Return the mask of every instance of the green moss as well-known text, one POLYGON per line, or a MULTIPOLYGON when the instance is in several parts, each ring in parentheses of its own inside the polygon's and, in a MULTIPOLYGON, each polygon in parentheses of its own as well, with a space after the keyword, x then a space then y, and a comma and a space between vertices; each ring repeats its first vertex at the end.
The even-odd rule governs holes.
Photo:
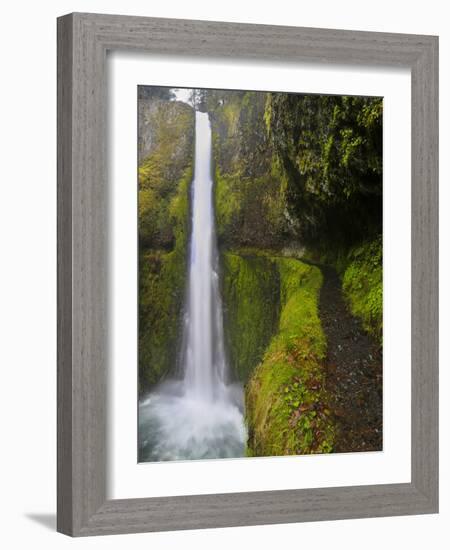
POLYGON ((318 299, 323 277, 319 269, 295 259, 274 256, 268 251, 249 248, 223 254, 223 295, 225 310, 225 325, 231 363, 238 377, 247 382, 245 394, 246 402, 246 418, 249 436, 247 448, 247 456, 266 456, 332 452, 335 433, 328 406, 329 398, 324 386, 323 360, 326 352, 326 341, 318 315, 318 299))
POLYGON ((337 246, 349 247, 380 230, 382 222, 382 98, 349 96, 299 95, 280 93, 269 93, 266 99, 264 116, 273 154, 279 158, 287 179, 287 209, 291 222, 291 232, 306 245, 316 247, 322 245, 332 250, 337 246))
POLYGON ((318 298, 323 279, 321 272, 318 268, 294 259, 279 259, 277 261, 279 267, 282 285, 281 290, 281 302, 283 306, 280 321, 279 332, 273 345, 278 341, 285 343, 301 341, 307 342, 307 346, 316 357, 321 359, 325 356, 326 346, 325 337, 321 327, 318 315, 318 298))
POLYGON ((187 241, 189 229, 189 191, 193 170, 194 136, 194 110, 184 103, 156 99, 141 105, 140 115, 141 128, 147 133, 148 151, 145 157, 140 159, 139 172, 139 363, 139 381, 140 391, 144 391, 162 379, 176 365, 185 287, 187 241))
POLYGON ((324 374, 321 362, 325 355, 326 343, 318 315, 318 298, 323 276, 319 269, 296 260, 276 258, 280 279, 280 299, 281 309, 278 333, 274 335, 261 363, 255 369, 246 388, 246 418, 249 432, 248 451, 251 456, 267 456, 332 452, 335 433, 328 406, 328 396, 324 386, 324 374))
POLYGON ((152 138, 152 146, 148 155, 142 160, 138 170, 139 182, 139 238, 141 245, 148 249, 159 249, 171 250, 175 245, 175 237, 171 210, 173 198, 177 195, 179 183, 186 171, 192 164, 194 140, 194 112, 189 106, 181 103, 162 101, 155 101, 147 114, 152 138))
POLYGON ((240 210, 241 204, 239 191, 235 186, 235 178, 228 175, 221 175, 219 168, 216 165, 215 180, 215 191, 214 195, 216 222, 216 229, 218 238, 221 242, 225 241, 230 234, 234 231, 237 226, 240 215, 240 210))
POLYGON ((141 254, 140 263, 139 342, 139 382, 141 391, 158 382, 168 371, 175 364, 179 325, 178 321, 182 305, 183 293, 184 265, 175 251, 168 253, 150 251, 141 254))
POLYGON ((189 202, 188 197, 190 184, 192 177, 192 168, 189 167, 178 184, 167 208, 169 222, 175 237, 175 246, 171 252, 141 248, 139 267, 139 380, 140 392, 150 387, 162 379, 176 364, 185 286, 187 241, 189 228, 189 202))
POLYGON ((236 134, 238 126, 240 114, 241 106, 238 101, 233 102, 229 100, 224 106, 222 110, 222 115, 226 122, 229 129, 229 133, 233 135, 236 134))
POLYGON ((275 174, 272 170, 272 153, 268 140, 267 132, 263 118, 266 98, 266 94, 261 92, 238 92, 217 91, 209 93, 209 109, 212 125, 213 145, 215 164, 215 207, 219 242, 230 250, 250 246, 258 246, 262 248, 276 248, 281 246, 285 234, 286 220, 284 215, 285 205, 284 188, 280 183, 279 173, 275 174))
POLYGON ((343 275, 343 290, 353 314, 361 318, 365 329, 370 333, 381 343, 382 339, 383 302, 382 244, 382 240, 381 236, 375 240, 354 248, 349 253, 347 257, 347 265, 343 275))
POLYGON ((278 179, 271 174, 255 177, 245 177, 240 173, 231 174, 227 173, 222 173, 216 163, 215 180, 215 207, 218 241, 227 248, 234 249, 257 245, 261 248, 276 248, 282 245, 284 233, 284 202, 283 189, 278 179))
POLYGON ((240 255, 226 252, 223 257, 223 292, 225 323, 225 332, 230 364, 236 377, 243 382, 247 381, 254 367, 260 362, 274 332, 278 326, 280 284, 276 262, 264 257, 250 256, 244 257, 240 255))
POLYGON ((349 249, 341 245, 333 248, 322 247, 308 248, 301 252, 303 259, 319 264, 330 265, 336 270, 342 281, 343 292, 352 314, 360 318, 366 331, 382 345, 383 315, 383 278, 382 255, 382 235, 349 249))

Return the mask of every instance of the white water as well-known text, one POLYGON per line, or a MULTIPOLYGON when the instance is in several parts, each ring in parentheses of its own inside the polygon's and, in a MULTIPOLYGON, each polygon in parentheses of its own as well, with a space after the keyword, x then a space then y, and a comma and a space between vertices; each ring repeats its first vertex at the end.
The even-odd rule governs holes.
POLYGON ((239 385, 227 383, 227 365, 224 349, 223 314, 219 286, 218 254, 215 230, 212 193, 213 185, 211 170, 211 130, 208 114, 196 111, 195 170, 192 186, 192 224, 189 257, 188 278, 181 358, 182 379, 166 382, 139 403, 139 453, 141 461, 150 461, 205 458, 219 458, 243 456, 246 436, 242 413, 243 405, 242 389, 239 385))

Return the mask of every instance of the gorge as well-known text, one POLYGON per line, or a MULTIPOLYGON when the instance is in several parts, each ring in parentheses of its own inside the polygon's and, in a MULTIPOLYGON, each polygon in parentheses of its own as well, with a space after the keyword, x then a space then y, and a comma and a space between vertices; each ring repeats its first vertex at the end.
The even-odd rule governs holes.
POLYGON ((143 87, 139 103, 139 461, 381 450, 382 446, 382 264, 381 214, 382 168, 382 99, 218 90, 195 90, 196 108, 174 96, 172 89, 143 87))

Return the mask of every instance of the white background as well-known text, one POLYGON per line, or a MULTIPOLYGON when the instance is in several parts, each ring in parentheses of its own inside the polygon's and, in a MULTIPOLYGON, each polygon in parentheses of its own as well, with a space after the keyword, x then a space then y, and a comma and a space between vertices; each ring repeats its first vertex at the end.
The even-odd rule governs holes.
POLYGON ((110 384, 108 412, 110 438, 108 456, 112 458, 109 470, 109 498, 128 498, 251 491, 406 482, 410 482, 410 353, 411 339, 410 323, 404 321, 410 316, 410 243, 411 135, 410 70, 399 70, 320 66, 309 64, 283 66, 279 63, 259 64, 218 60, 177 60, 172 58, 116 52, 108 60, 109 117, 110 124, 109 167, 112 212, 110 249, 112 258, 110 266, 113 282, 110 297, 112 318, 109 380, 110 384), (383 186, 384 279, 383 396, 383 452, 335 454, 315 456, 196 461, 136 464, 137 434, 136 390, 137 386, 137 302, 128 298, 137 295, 137 215, 135 186, 127 184, 136 180, 136 129, 137 125, 136 88, 138 83, 170 84, 214 88, 270 89, 276 82, 277 90, 383 96, 383 186))
MULTIPOLYGON (((0 474, 2 533, 2 547, 21 548, 31 545, 48 549, 69 547, 86 548, 179 548, 273 548, 281 545, 309 548, 379 549, 383 547, 442 548, 447 544, 450 515, 449 480, 449 407, 447 397, 449 389, 448 346, 441 353, 441 514, 437 516, 371 519, 296 525, 254 527, 71 540, 54 532, 55 496, 55 422, 56 300, 55 289, 56 255, 55 251, 56 221, 56 138, 56 40, 55 17, 66 12, 83 11, 280 24, 395 32, 440 34, 440 96, 450 98, 450 29, 444 3, 437 0, 401 2, 378 0, 371 2, 322 0, 318 2, 293 2, 289 0, 247 2, 228 0, 223 3, 195 0, 174 0, 170 2, 126 1, 72 1, 18 2, 5 4, 2 11, 0 111, 1 151, 0 248, 2 255, 0 294, 2 382, 0 386, 0 409, 2 445, 0 474)), ((450 196, 449 185, 441 185, 441 281, 449 281, 450 249, 448 244, 450 196)), ((450 148, 448 99, 440 105, 441 135, 441 182, 449 182, 448 152, 450 148)), ((444 342, 450 330, 448 285, 441 285, 441 338, 444 342)))

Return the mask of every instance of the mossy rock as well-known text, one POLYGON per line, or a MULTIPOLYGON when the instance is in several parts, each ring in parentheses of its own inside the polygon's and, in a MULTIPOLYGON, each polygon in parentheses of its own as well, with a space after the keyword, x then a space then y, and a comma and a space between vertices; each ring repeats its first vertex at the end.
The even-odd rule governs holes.
POLYGON ((280 279, 276 263, 269 258, 262 256, 249 256, 245 257, 234 253, 228 252, 223 255, 223 274, 222 291, 224 304, 225 332, 230 365, 235 377, 241 381, 246 382, 254 368, 261 360, 273 334, 277 329, 279 318, 280 279))
POLYGON ((266 94, 262 92, 210 91, 208 95, 208 108, 211 115, 215 172, 215 204, 217 232, 220 244, 228 249, 235 249, 251 246, 263 249, 279 247, 285 237, 286 226, 284 189, 279 174, 273 171, 274 160, 264 120, 266 94))
POLYGON ((180 182, 193 163, 195 118, 193 109, 185 103, 157 100, 140 100, 140 138, 146 145, 140 145, 139 174, 139 243, 147 249, 163 249, 168 251, 174 248, 176 236, 172 216, 173 199, 177 195, 180 182))
POLYGON ((325 387, 323 360, 326 352, 326 341, 318 315, 318 301, 322 280, 321 271, 316 267, 291 258, 284 258, 255 248, 223 253, 223 292, 226 334, 230 363, 237 377, 245 383, 245 403, 248 434, 247 456, 269 456, 333 452, 335 431, 328 404, 330 400, 325 387))
POLYGON ((167 373, 175 368, 179 346, 182 313, 184 300, 187 266, 187 245, 189 226, 189 202, 188 197, 193 170, 189 168, 177 186, 177 192, 173 195, 168 209, 171 223, 175 237, 175 248, 170 251, 146 249, 141 246, 139 266, 139 383, 141 392, 147 389, 162 379, 167 373))
POLYGON ((178 354, 186 279, 187 247, 189 228, 189 194, 193 171, 194 135, 194 110, 187 105, 179 102, 152 99, 139 101, 140 134, 139 197, 139 388, 141 392, 148 390, 175 368, 178 354))
POLYGON ((273 456, 332 452, 335 438, 335 430, 328 407, 329 399, 325 386, 323 363, 326 350, 326 341, 318 315, 318 297, 322 282, 322 275, 319 269, 297 260, 277 258, 276 262, 280 277, 280 317, 278 330, 271 341, 261 363, 255 368, 246 387, 246 419, 248 431, 248 455, 253 456, 273 456))
POLYGON ((343 274, 343 291, 353 314, 361 319, 366 330, 375 337, 381 345, 382 339, 383 313, 383 277, 382 254, 382 236, 378 238, 354 248, 348 253, 347 264, 343 274))

